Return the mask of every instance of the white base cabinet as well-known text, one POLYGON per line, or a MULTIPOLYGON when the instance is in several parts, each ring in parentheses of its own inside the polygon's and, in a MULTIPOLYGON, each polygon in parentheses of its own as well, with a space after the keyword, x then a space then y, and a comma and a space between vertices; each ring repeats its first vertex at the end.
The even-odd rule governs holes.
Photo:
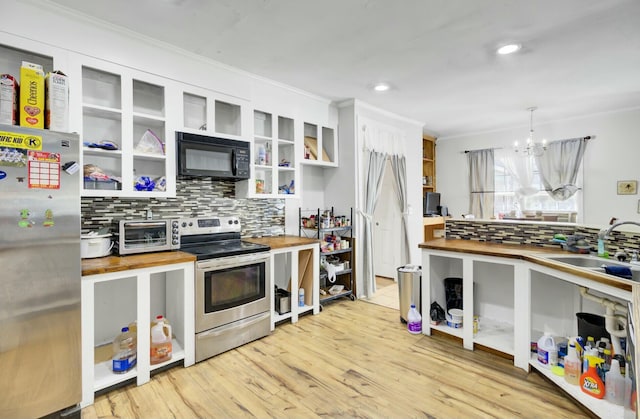
POLYGON ((517 344, 523 341, 522 332, 514 325, 526 323, 527 319, 525 307, 527 299, 522 290, 527 287, 528 278, 525 262, 520 260, 494 257, 437 251, 423 251, 422 266, 423 277, 422 296, 423 332, 430 336, 432 328, 462 339, 464 348, 473 350, 475 343, 514 356, 514 365, 528 371, 529 353, 529 346, 517 344), (463 312, 462 328, 451 328, 445 322, 435 325, 431 324, 429 315, 431 303, 435 301, 447 312, 446 295, 444 282, 446 278, 462 278, 463 312), (474 334, 474 316, 478 316, 479 324, 478 332, 474 334))
POLYGON ((271 287, 277 286, 282 289, 290 288, 290 312, 279 314, 276 310, 275 300, 271 300, 271 330, 273 331, 277 323, 287 320, 296 323, 300 315, 311 311, 314 315, 320 312, 319 295, 319 270, 318 266, 319 256, 319 247, 318 243, 279 248, 271 250, 271 287), (305 296, 305 305, 298 305, 298 294, 300 286, 304 286, 305 296), (298 281, 292 280, 299 277, 298 281))
POLYGON ((583 298, 580 294, 580 287, 585 287, 594 293, 625 305, 633 300, 631 292, 582 277, 520 259, 427 249, 422 249, 422 296, 423 334, 430 335, 433 329, 461 338, 465 349, 473 350, 476 344, 513 356, 515 366, 528 372, 533 367, 601 418, 622 418, 628 413, 624 409, 605 400, 599 400, 583 393, 578 386, 568 384, 562 377, 555 376, 550 370, 538 363, 536 354, 530 351, 531 344, 546 331, 557 337, 578 336, 576 312, 587 312, 604 315, 604 307, 583 298), (445 324, 433 325, 430 320, 430 306, 435 300, 446 312, 446 297, 444 279, 450 277, 462 278, 463 310, 463 328, 452 328, 445 324), (479 317, 478 331, 474 335, 473 326, 474 314, 479 317))
POLYGON ((82 363, 83 395, 81 405, 83 407, 93 404, 95 392, 134 378, 138 386, 150 381, 150 374, 153 370, 181 360, 186 368, 195 363, 194 338, 194 262, 187 262, 85 276, 82 279, 82 363), (137 365, 126 374, 114 374, 111 369, 111 347, 113 339, 119 334, 122 327, 127 326, 135 320, 137 326, 137 365), (150 365, 150 323, 158 314, 162 314, 170 321, 173 335, 173 352, 171 360, 155 365, 150 365))

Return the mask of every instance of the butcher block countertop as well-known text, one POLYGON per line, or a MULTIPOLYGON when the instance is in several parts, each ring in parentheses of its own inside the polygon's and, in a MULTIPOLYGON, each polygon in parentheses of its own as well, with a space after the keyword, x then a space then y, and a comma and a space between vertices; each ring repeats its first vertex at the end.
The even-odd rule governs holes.
POLYGON ((258 244, 267 245, 271 247, 271 249, 279 249, 288 247, 292 247, 311 244, 318 243, 321 241, 315 238, 308 238, 296 236, 286 235, 284 236, 265 237, 259 238, 243 238, 244 241, 246 241, 258 244))
MULTIPOLYGON (((579 276, 631 292, 633 285, 637 285, 636 282, 594 271, 577 267, 549 259, 544 256, 561 255, 578 255, 558 248, 546 248, 535 246, 517 245, 483 242, 468 240, 440 238, 419 244, 419 248, 453 252, 466 253, 509 258, 520 259, 541 265, 567 273, 579 276)), ((603 264, 606 264, 606 259, 603 259, 603 264)))
POLYGON ((124 256, 109 256, 100 258, 86 259, 82 259, 82 276, 84 276, 144 268, 156 266, 173 264, 196 261, 196 257, 191 254, 179 251, 168 251, 164 252, 147 253, 124 256))

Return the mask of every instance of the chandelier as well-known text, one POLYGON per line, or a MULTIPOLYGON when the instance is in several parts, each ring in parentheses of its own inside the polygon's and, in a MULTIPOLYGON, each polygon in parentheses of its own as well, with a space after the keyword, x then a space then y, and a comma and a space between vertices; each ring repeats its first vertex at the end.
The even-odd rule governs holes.
POLYGON ((524 147, 519 147, 518 141, 515 141, 514 146, 514 150, 515 152, 524 156, 541 156, 547 148, 546 140, 544 139, 540 142, 534 142, 533 117, 533 113, 538 107, 532 107, 527 109, 530 113, 530 127, 529 136, 526 140, 524 147))

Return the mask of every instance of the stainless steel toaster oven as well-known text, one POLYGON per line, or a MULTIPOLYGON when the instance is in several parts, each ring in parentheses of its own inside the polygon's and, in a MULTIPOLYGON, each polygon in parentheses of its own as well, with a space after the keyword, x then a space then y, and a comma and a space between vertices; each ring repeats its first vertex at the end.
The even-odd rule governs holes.
POLYGON ((179 223, 178 219, 144 219, 140 220, 114 220, 112 230, 114 237, 114 249, 117 254, 122 255, 173 250, 180 249, 179 227, 179 223))

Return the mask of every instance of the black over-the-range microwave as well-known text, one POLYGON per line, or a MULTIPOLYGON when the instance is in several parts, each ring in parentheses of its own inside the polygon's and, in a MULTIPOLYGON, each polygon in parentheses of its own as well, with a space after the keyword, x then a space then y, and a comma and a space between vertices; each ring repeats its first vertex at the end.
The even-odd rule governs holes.
POLYGON ((249 142, 208 136, 184 132, 176 132, 177 174, 181 176, 210 177, 218 179, 242 180, 250 177, 250 146, 249 142))

